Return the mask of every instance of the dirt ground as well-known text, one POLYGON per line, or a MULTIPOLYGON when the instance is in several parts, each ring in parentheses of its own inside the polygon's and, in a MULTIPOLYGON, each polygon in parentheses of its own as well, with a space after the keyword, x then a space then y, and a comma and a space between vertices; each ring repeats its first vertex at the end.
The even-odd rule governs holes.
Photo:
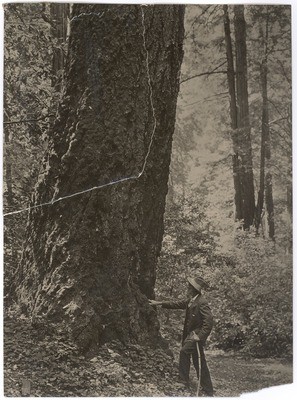
POLYGON ((286 360, 274 359, 258 359, 245 357, 236 353, 232 353, 209 351, 206 355, 211 373, 215 392, 215 397, 237 397, 244 393, 252 392, 256 392, 264 388, 292 383, 293 379, 293 372, 292 363, 286 360))
MULTIPOLYGON (((4 395, 10 397, 28 396, 33 397, 113 397, 121 396, 130 397, 144 396, 149 397, 196 397, 195 388, 190 392, 177 382, 178 376, 178 343, 174 348, 175 355, 173 361, 172 356, 157 349, 144 348, 138 345, 129 345, 125 347, 118 343, 103 345, 96 356, 87 358, 83 357, 64 336, 49 326, 41 327, 32 327, 28 319, 11 314, 5 315, 4 336, 4 395)), ((258 359, 247 357, 236 353, 217 351, 206 351, 206 356, 213 381, 215 392, 215 397, 237 397, 243 393, 258 391, 263 388, 292 383, 292 362, 278 359, 258 359)), ((193 382, 195 380, 193 367, 191 371, 193 382)))

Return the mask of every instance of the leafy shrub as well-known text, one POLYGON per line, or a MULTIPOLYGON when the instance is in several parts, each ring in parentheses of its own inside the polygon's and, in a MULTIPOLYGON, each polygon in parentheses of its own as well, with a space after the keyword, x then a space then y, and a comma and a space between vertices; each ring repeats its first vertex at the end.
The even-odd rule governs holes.
MULTIPOLYGON (((184 296, 186 285, 186 277, 193 274, 202 274, 210 284, 210 288, 206 295, 211 305, 215 320, 215 325, 209 341, 211 345, 225 350, 230 349, 239 349, 260 357, 269 356, 290 355, 292 351, 292 256, 270 240, 257 236, 253 230, 247 232, 240 229, 230 233, 225 233, 230 239, 220 241, 225 244, 220 247, 216 233, 201 213, 198 218, 195 210, 185 215, 184 211, 180 208, 171 213, 167 211, 167 228, 163 243, 163 247, 157 274, 156 298, 180 298, 184 296)), ((178 334, 182 329, 182 315, 165 310, 159 312, 163 334, 170 340, 178 340, 178 334)))
POLYGON ((290 354, 292 342, 292 267, 291 256, 285 254, 272 242, 256 236, 251 232, 237 231, 232 257, 234 262, 225 262, 220 265, 209 268, 208 274, 212 287, 212 304, 217 323, 214 330, 212 339, 216 342, 218 347, 225 348, 237 346, 256 355, 261 356, 290 354))

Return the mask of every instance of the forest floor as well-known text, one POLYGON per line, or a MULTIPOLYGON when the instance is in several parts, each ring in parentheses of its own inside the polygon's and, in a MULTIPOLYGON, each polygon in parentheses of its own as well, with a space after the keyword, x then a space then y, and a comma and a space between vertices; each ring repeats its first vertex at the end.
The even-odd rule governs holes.
MULTIPOLYGON (((101 347, 98 355, 88 359, 78 354, 77 350, 64 337, 49 329, 37 329, 32 327, 29 320, 22 316, 7 314, 4 319, 4 395, 10 397, 28 396, 33 397, 65 397, 116 396, 135 397, 144 396, 151 397, 155 396, 186 397, 195 396, 195 390, 190 392, 177 382, 177 364, 178 344, 173 348, 175 359, 160 350, 155 350, 141 347, 137 345, 131 345, 124 347, 118 343, 112 343, 101 347)), ((248 358, 240 354, 217 351, 206 351, 206 355, 213 380, 215 391, 215 397, 236 397, 243 393, 257 391, 263 388, 292 383, 292 361, 277 359, 262 359, 248 358)))

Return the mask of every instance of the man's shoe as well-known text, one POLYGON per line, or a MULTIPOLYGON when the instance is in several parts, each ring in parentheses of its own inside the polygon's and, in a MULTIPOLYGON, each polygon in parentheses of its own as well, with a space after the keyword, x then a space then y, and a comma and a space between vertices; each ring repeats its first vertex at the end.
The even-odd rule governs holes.
POLYGON ((183 379, 182 378, 178 378, 176 382, 181 385, 187 388, 188 390, 190 387, 190 382, 183 379))
POLYGON ((201 388, 200 389, 199 393, 201 397, 214 397, 214 396, 213 392, 207 392, 205 389, 201 388))

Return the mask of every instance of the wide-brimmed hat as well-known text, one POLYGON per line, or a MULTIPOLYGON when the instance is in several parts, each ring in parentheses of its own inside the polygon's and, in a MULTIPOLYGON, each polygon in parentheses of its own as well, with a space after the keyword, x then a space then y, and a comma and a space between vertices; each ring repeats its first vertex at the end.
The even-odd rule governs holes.
POLYGON ((207 282, 201 277, 188 277, 187 279, 191 286, 193 286, 196 290, 200 292, 201 290, 202 289, 207 288, 209 286, 207 282))

